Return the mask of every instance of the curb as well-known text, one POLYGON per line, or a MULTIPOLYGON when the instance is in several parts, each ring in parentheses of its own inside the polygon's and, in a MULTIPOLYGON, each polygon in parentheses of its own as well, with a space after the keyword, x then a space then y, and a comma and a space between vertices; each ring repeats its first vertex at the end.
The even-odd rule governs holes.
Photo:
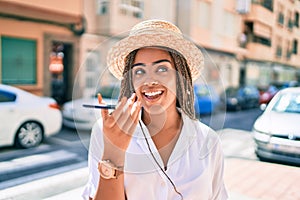
POLYGON ((24 184, 18 185, 14 187, 8 188, 0 191, 0 200, 38 200, 53 196, 82 187, 85 185, 88 180, 88 167, 78 169, 74 170, 64 173, 37 180, 24 184))

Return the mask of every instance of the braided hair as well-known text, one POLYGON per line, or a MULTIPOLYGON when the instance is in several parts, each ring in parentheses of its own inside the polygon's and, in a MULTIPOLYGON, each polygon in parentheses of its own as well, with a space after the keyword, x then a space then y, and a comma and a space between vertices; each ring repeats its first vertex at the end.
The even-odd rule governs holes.
MULTIPOLYGON (((178 107, 188 116, 192 119, 196 119, 195 115, 194 102, 194 94, 192 81, 191 74, 190 70, 185 58, 181 54, 176 51, 172 49, 167 48, 167 52, 168 51, 175 65, 175 70, 177 71, 176 78, 176 94, 177 98, 176 105, 178 107)), ((128 54, 128 55, 125 59, 125 67, 123 73, 123 78, 121 82, 121 86, 120 90, 119 101, 123 96, 128 98, 134 93, 134 89, 132 81, 132 75, 130 71, 134 61, 138 49, 128 54)), ((166 49, 165 47, 162 48, 166 49)))

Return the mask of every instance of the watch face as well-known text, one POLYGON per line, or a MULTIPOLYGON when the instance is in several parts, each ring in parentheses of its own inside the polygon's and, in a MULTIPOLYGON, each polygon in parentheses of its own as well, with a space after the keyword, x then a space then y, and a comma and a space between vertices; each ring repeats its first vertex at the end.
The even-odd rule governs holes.
POLYGON ((111 168, 113 167, 108 164, 109 163, 104 162, 100 164, 100 166, 99 171, 101 176, 106 179, 115 178, 115 169, 111 168))

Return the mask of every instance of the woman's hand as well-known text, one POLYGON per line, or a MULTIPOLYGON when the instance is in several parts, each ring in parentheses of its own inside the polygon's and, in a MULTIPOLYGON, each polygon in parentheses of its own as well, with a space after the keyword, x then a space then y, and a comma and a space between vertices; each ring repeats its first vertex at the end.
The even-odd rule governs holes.
MULTIPOLYGON (((134 92, 128 100, 126 97, 123 97, 117 106, 115 110, 111 113, 106 109, 102 109, 101 111, 103 122, 104 144, 105 145, 104 149, 104 153, 103 157, 107 157, 112 160, 111 156, 112 157, 125 155, 125 152, 129 144, 138 122, 139 118, 139 113, 141 109, 141 103, 139 100, 135 101, 137 97, 134 92)), ((104 103, 101 94, 98 94, 98 102, 102 104, 104 103)))

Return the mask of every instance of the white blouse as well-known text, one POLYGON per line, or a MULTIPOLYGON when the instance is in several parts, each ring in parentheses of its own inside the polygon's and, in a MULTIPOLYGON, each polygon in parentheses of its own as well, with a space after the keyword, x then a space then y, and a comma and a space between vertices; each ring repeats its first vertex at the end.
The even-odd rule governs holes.
MULTIPOLYGON (((167 169, 165 172, 175 185, 178 192, 182 194, 184 200, 195 200, 199 199, 204 200, 223 200, 228 198, 223 179, 224 159, 219 138, 214 131, 204 124, 196 120, 192 120, 182 113, 183 121, 183 125, 181 133, 167 164, 167 169)), ((125 192, 128 200, 174 200, 180 199, 180 195, 176 193, 171 183, 159 167, 150 153, 144 136, 141 128, 139 124, 126 152, 124 168, 124 180, 125 192)), ((89 150, 89 179, 81 196, 86 200, 90 197, 94 198, 99 181, 98 162, 102 159, 103 147, 102 121, 98 121, 93 127, 89 150)), ((163 163, 145 125, 141 124, 153 154, 161 167, 163 163)))

